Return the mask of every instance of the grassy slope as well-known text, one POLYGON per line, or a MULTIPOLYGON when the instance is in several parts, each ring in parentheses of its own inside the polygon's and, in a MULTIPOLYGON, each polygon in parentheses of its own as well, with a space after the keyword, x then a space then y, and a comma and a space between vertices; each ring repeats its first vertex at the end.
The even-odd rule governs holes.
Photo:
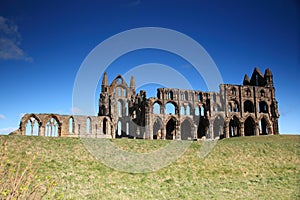
MULTIPOLYGON (((35 155, 39 158, 33 163, 33 167, 37 169, 37 175, 41 177, 51 177, 57 184, 47 195, 51 199, 149 199, 278 199, 299 199, 300 161, 299 156, 300 136, 282 136, 249 137, 226 139, 219 141, 211 153, 203 159, 198 158, 201 142, 194 142, 181 158, 167 167, 153 173, 135 174, 126 173, 113 170, 101 164, 90 155, 86 151, 80 140, 75 138, 58 138, 15 136, 0 136, 0 144, 7 140, 8 163, 13 167, 14 163, 21 162, 25 164, 35 155)), ((122 148, 138 152, 144 152, 150 149, 155 149, 166 145, 169 141, 134 140, 120 139, 112 141, 122 148)))

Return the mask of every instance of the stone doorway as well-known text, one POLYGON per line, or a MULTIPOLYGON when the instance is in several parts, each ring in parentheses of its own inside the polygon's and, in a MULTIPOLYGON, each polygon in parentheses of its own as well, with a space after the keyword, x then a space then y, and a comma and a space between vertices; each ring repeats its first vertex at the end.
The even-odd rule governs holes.
POLYGON ((166 127, 166 139, 171 140, 173 140, 175 138, 176 132, 176 123, 175 119, 172 118, 167 122, 166 127))

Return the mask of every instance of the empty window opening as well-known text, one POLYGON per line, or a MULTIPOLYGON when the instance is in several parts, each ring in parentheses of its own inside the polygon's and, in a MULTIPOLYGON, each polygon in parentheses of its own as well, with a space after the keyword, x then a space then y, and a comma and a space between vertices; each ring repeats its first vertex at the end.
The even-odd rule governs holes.
POLYGON ((51 118, 46 124, 46 129, 45 136, 54 137, 58 137, 58 125, 57 121, 53 118, 51 118))
POLYGON ((121 137, 122 135, 122 122, 120 121, 118 121, 117 130, 117 137, 121 137))
POLYGON ((107 119, 105 118, 103 119, 103 123, 102 130, 103 134, 107 134, 107 119))
POLYGON ((91 133, 91 119, 88 117, 86 121, 86 132, 87 134, 91 133))
POLYGON ((175 115, 176 111, 176 107, 171 103, 167 103, 166 106, 166 114, 171 114, 175 115))
POLYGON ((268 106, 266 102, 264 101, 260 101, 259 104, 259 113, 268 113, 268 106))
POLYGON ((240 123, 237 117, 235 116, 230 120, 229 125, 229 136, 231 137, 235 137, 240 136, 240 123))
POLYGON ((233 100, 230 102, 229 101, 228 107, 228 111, 231 112, 239 112, 239 106, 237 101, 233 100))
POLYGON ((122 79, 121 78, 117 78, 116 80, 116 84, 119 85, 123 83, 122 79))
POLYGON ((260 133, 262 135, 268 135, 269 134, 268 129, 269 128, 267 122, 265 118, 263 118, 259 121, 260 133))
POLYGON ((124 91, 124 97, 127 97, 127 90, 126 89, 122 90, 124 91))
POLYGON ((168 99, 173 100, 173 91, 170 91, 168 94, 168 99))
POLYGON ((39 134, 39 125, 37 120, 33 117, 31 117, 27 122, 25 133, 25 135, 38 136, 39 134))
POLYGON ((153 114, 161 114, 160 111, 160 107, 159 103, 155 102, 157 103, 154 103, 153 108, 153 114))
POLYGON ((126 126, 126 134, 128 137, 129 133, 129 123, 127 121, 126 126))
POLYGON ((188 97, 188 92, 186 90, 184 94, 184 99, 185 101, 189 100, 188 97))
POLYGON ((120 88, 118 88, 118 96, 121 97, 122 95, 122 89, 120 88))
POLYGON ((185 115, 185 111, 184 106, 181 106, 180 109, 180 115, 185 115))
POLYGON ((186 108, 186 115, 190 115, 190 106, 187 105, 186 108))
POLYGON ((69 133, 74 133, 74 120, 72 116, 69 120, 69 133))
POLYGON ((198 96, 198 101, 203 101, 202 94, 203 93, 199 93, 198 96))
POLYGON ((254 111, 254 106, 252 102, 253 101, 247 100, 244 102, 244 112, 248 112, 253 113, 254 111))

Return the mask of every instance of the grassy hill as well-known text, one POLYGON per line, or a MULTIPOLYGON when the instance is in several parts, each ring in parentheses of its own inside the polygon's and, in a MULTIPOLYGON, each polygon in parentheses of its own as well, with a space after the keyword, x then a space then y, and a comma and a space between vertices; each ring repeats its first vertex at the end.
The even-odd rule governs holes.
MULTIPOLYGON (((17 136, 0 136, 1 152, 0 189, 0 198, 4 199, 10 196, 18 195, 22 198, 68 199, 300 199, 299 185, 300 177, 300 161, 299 156, 300 136, 277 135, 273 136, 245 137, 226 139, 219 141, 210 153, 203 160, 199 156, 199 151, 204 142, 194 141, 184 154, 176 161, 170 165, 155 172, 135 174, 117 171, 103 165, 87 152, 80 139, 76 138, 60 138, 17 136)), ((165 146, 171 141, 132 140, 124 139, 110 140, 120 148, 135 152, 148 152, 165 146)))

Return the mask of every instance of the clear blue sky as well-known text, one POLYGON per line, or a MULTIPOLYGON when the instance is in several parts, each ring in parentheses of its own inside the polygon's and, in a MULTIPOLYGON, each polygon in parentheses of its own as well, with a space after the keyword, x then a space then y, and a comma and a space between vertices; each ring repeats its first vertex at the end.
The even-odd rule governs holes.
MULTIPOLYGON (((287 0, 231 0, 223 1, 207 0, 203 1, 145 0, 122 0, 78 1, 58 0, 46 1, 0 0, 0 103, 0 134, 4 134, 18 127, 20 118, 23 113, 50 113, 71 114, 73 85, 77 71, 87 54, 98 44, 113 35, 129 29, 141 27, 162 27, 171 29, 184 33, 199 42, 207 51, 213 59, 218 67, 225 83, 241 84, 245 73, 250 75, 255 67, 259 67, 263 72, 269 66, 273 73, 277 99, 279 103, 281 133, 300 133, 299 123, 300 103, 299 80, 300 71, 299 60, 300 10, 299 1, 287 0)), ((151 62, 159 62, 163 64, 173 63, 167 60, 173 57, 163 53, 149 51, 144 53, 144 57, 137 56, 135 61, 134 57, 126 63, 124 58, 123 65, 130 66, 151 62)), ((109 70, 109 82, 120 72, 124 73, 124 66, 116 66, 117 61, 109 70)))

